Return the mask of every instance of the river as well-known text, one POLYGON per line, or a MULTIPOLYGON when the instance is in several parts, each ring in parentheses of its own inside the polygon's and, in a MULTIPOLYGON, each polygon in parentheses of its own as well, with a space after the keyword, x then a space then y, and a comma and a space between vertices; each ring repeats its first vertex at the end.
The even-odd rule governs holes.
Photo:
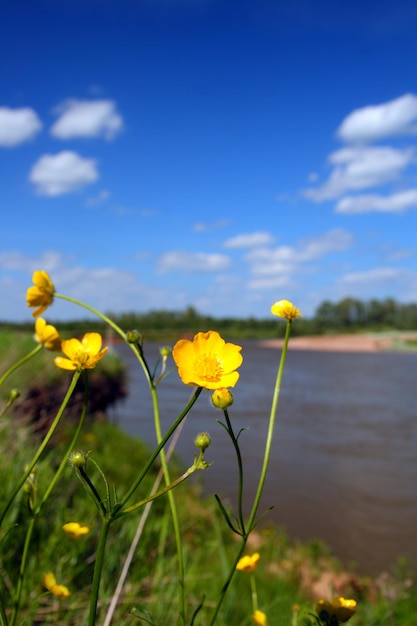
MULTIPOLYGON (((347 353, 289 350, 279 402, 278 419, 273 444, 273 451, 260 510, 273 507, 267 518, 283 526, 292 537, 304 540, 319 538, 325 540, 346 566, 354 565, 360 573, 375 574, 391 567, 400 555, 417 567, 417 353, 347 353)), ((246 500, 253 497, 261 467, 272 394, 280 351, 260 346, 254 342, 242 342, 244 359, 239 381, 233 392, 235 401, 228 411, 236 431, 247 428, 239 438, 244 462, 246 500)), ((191 465, 195 449, 192 441, 199 431, 208 431, 213 443, 206 453, 206 460, 215 462, 208 470, 198 474, 207 495, 217 493, 231 503, 236 502, 237 472, 233 448, 224 430, 215 420, 223 418, 223 413, 210 406, 210 392, 204 391, 187 418, 177 449, 186 466, 191 465)), ((115 346, 129 366, 129 395, 112 409, 110 417, 127 432, 154 445, 155 440, 151 402, 145 379, 128 346, 115 346)), ((192 389, 182 384, 175 370, 158 386, 163 428, 167 429, 189 399, 192 389)), ((153 365, 157 357, 157 346, 151 344, 145 348, 148 361, 153 365)))

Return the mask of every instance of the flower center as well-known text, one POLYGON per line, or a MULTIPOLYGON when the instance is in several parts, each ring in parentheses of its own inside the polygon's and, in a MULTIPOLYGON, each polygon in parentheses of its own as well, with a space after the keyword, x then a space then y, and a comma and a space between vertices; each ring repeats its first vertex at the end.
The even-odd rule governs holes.
POLYGON ((84 349, 80 349, 75 356, 74 361, 76 361, 79 365, 84 366, 90 362, 91 358, 90 352, 89 351, 84 349))
POLYGON ((223 370, 222 363, 214 356, 205 354, 198 357, 195 362, 195 369, 199 377, 203 380, 210 382, 215 382, 220 380, 223 374, 223 370))

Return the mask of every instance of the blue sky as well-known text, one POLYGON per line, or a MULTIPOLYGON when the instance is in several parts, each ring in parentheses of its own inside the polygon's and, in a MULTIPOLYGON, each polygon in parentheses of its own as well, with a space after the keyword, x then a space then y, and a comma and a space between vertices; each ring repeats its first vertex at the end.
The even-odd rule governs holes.
MULTIPOLYGON (((417 301, 417 4, 413 1, 239 0, 37 0, 5 0, 0 25, 0 199, 2 214, 0 273, 2 296, 0 320, 30 320, 24 297, 34 269, 48 270, 58 292, 77 297, 106 312, 195 309, 219 317, 268 317, 272 302, 289 298, 309 316, 324 299, 336 301, 348 295, 364 299, 392 297, 401 302, 417 301)), ((54 320, 81 316, 79 311, 66 303, 55 302, 47 317, 54 320)))

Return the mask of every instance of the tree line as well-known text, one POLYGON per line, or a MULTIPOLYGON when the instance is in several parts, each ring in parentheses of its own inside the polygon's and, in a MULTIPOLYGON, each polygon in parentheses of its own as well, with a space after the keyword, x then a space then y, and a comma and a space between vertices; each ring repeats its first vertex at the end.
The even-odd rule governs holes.
MULTIPOLYGON (((277 324, 277 319, 273 317, 262 319, 252 317, 244 318, 219 318, 199 313, 194 307, 190 306, 182 311, 155 310, 144 313, 128 312, 121 314, 108 314, 124 331, 138 329, 147 340, 161 339, 174 340, 180 336, 191 335, 200 330, 214 329, 229 339, 239 338, 244 339, 255 339, 275 337, 284 333, 285 324, 277 324)), ((323 301, 317 308, 313 316, 299 319, 293 325, 293 335, 300 335, 370 331, 407 330, 417 330, 417 303, 402 304, 389 297, 383 300, 373 299, 366 301, 348 297, 337 302, 323 301)), ((105 324, 96 318, 91 319, 54 322, 61 332, 81 333, 95 330, 104 334, 106 330, 105 324)), ((16 324, 3 322, 0 327, 18 328, 33 332, 33 323, 16 324)), ((54 324, 53 320, 48 316, 48 322, 54 324)))

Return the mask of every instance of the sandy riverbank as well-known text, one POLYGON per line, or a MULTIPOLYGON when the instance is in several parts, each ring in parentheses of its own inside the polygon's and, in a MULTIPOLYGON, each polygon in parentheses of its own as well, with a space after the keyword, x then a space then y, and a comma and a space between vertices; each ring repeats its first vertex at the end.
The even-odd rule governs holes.
MULTIPOLYGON (((294 337, 290 338, 289 349, 296 350, 334 351, 345 352, 374 352, 392 349, 393 339, 389 337, 378 337, 359 334, 345 334, 343 335, 330 335, 316 336, 294 337)), ((260 342, 260 345, 264 347, 280 347, 284 344, 282 339, 273 339, 260 342)))

